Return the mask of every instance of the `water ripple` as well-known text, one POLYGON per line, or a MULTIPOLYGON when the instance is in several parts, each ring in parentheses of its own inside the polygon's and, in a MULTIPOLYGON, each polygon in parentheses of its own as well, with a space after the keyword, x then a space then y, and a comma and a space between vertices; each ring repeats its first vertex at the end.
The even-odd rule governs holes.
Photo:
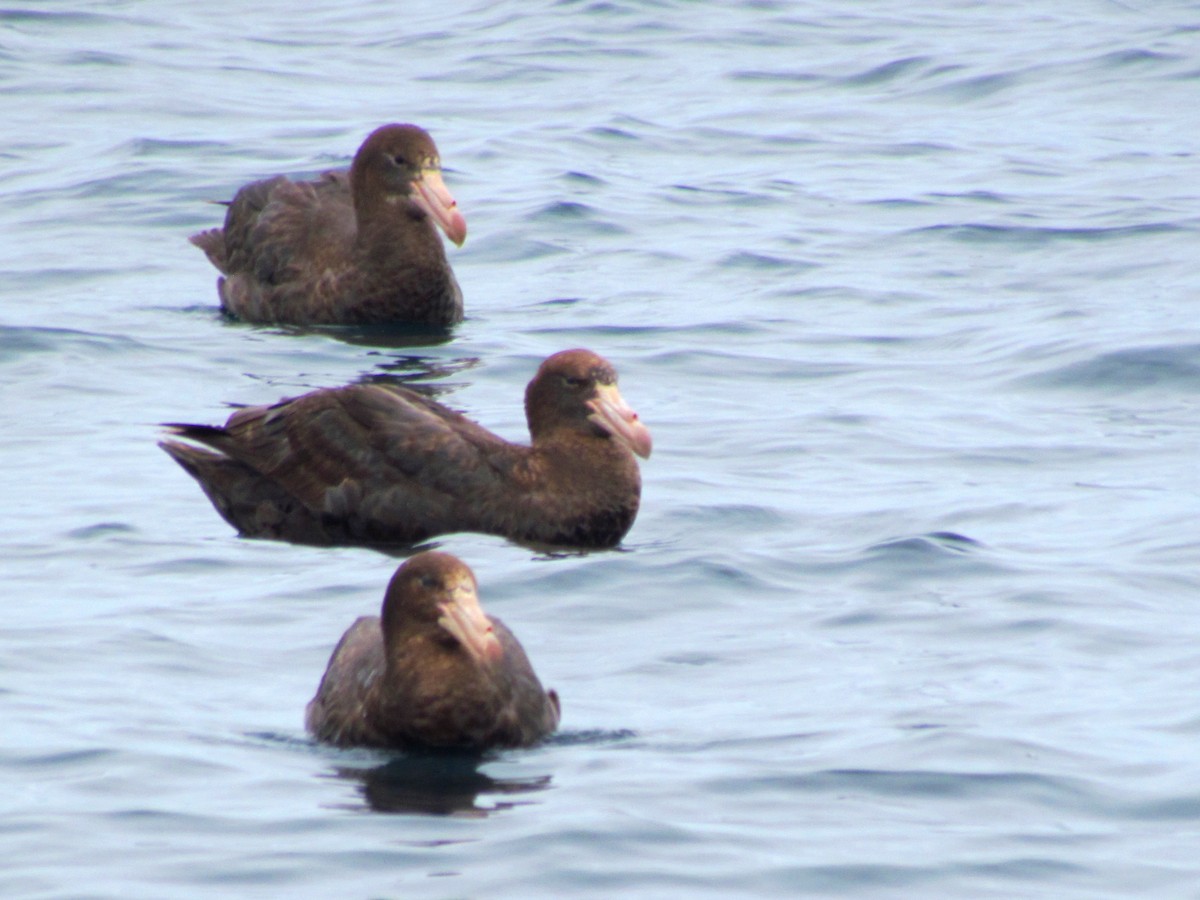
POLYGON ((2 710, 6 722, 3 896, 158 895, 571 896, 1187 896, 1194 893, 1199 658, 1196 449, 1200 355, 1195 320, 1197 22, 1189 5, 799 4, 778 0, 696 6, 653 0, 552 0, 539 4, 340 4, 218 6, 167 0, 152 4, 30 4, 1 11, 0 94, 5 100, 2 370, 4 377, 2 710), (317 386, 384 379, 449 390, 478 419, 525 438, 519 399, 538 362, 557 349, 590 345, 619 366, 624 394, 656 432, 637 522, 618 553, 547 553, 482 535, 448 535, 438 544, 470 561, 484 592, 563 699, 566 729, 541 745, 459 763, 321 746, 303 734, 303 709, 344 625, 377 605, 397 560, 377 552, 238 540, 191 481, 155 447, 159 420, 218 421, 231 401, 264 403, 317 386), (472 237, 447 252, 466 296, 467 321, 442 333, 237 326, 217 314, 212 269, 186 236, 220 221, 219 202, 252 178, 345 165, 362 134, 386 120, 417 121, 434 134, 472 237))
POLYGON ((991 225, 978 223, 958 224, 940 224, 916 229, 908 234, 917 235, 932 234, 943 235, 953 240, 971 244, 1005 244, 1015 246, 1039 247, 1062 241, 1097 242, 1130 238, 1150 237, 1184 231, 1183 227, 1174 223, 1161 222, 1135 225, 1090 228, 1042 226, 991 225))
POLYGON ((1072 363, 1044 372, 1022 377, 1017 383, 1034 387, 1061 389, 1082 389, 1090 392, 1135 391, 1152 389, 1183 390, 1190 393, 1200 391, 1200 343, 1124 349, 1101 354, 1091 359, 1072 363))

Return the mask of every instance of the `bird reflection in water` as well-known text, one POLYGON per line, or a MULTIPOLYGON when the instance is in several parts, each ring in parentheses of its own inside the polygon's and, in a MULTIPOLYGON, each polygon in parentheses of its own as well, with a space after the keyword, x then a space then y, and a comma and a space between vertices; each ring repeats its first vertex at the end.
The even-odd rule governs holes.
POLYGON ((416 355, 388 355, 377 353, 380 358, 374 369, 359 376, 354 382, 360 384, 391 384, 407 387, 432 398, 457 391, 465 382, 450 380, 479 366, 481 361, 478 357, 459 357, 447 359, 416 355))
POLYGON ((439 816, 484 817, 531 801, 506 799, 486 802, 493 795, 508 797, 547 790, 552 780, 550 775, 516 778, 495 778, 479 770, 482 761, 478 755, 416 754, 393 758, 383 765, 368 768, 339 767, 334 770, 335 777, 359 783, 359 790, 370 809, 379 812, 439 816))
POLYGON ((314 336, 329 338, 353 346, 374 348, 378 351, 414 349, 441 346, 451 342, 454 333, 452 328, 408 324, 376 325, 316 325, 306 326, 281 324, 268 326, 252 326, 271 333, 300 338, 314 336))

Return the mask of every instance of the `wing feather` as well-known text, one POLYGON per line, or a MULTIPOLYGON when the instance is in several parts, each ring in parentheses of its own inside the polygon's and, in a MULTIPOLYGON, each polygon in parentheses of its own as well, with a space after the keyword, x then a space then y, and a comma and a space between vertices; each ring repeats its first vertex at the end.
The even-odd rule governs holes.
POLYGON ((405 522, 420 522, 425 526, 461 528, 472 523, 463 516, 476 517, 510 506, 529 448, 509 443, 456 412, 409 389, 386 385, 359 385, 320 391, 270 406, 244 408, 234 413, 224 429, 191 435, 270 478, 316 514, 356 518, 403 531, 405 522))

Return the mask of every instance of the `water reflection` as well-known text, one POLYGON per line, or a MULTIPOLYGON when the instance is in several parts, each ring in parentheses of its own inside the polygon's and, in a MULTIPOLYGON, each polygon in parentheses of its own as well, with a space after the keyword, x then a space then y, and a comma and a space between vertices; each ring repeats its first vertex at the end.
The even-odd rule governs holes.
MULTIPOLYGON (((481 365, 480 357, 454 357, 449 359, 430 356, 388 353, 380 351, 371 351, 367 355, 373 366, 352 380, 350 384, 377 384, 404 387, 435 399, 443 395, 459 390, 469 383, 461 380, 448 381, 481 365)), ((281 377, 274 373, 269 375, 247 372, 245 377, 279 388, 285 397, 297 397, 300 393, 322 389, 343 387, 345 384, 330 384, 323 376, 307 374, 297 378, 292 375, 281 377)), ((229 406, 239 408, 245 404, 230 402, 229 406)))
POLYGON ((550 775, 521 778, 495 778, 478 770, 483 761, 476 755, 422 755, 401 756, 373 768, 339 767, 334 770, 335 777, 359 783, 358 788, 368 806, 376 812, 444 816, 484 817, 529 801, 499 800, 479 804, 480 799, 496 795, 507 797, 538 792, 547 789, 552 781, 550 775))
POLYGON ((365 373, 356 379, 356 383, 364 383, 399 385, 432 397, 436 397, 459 389, 462 384, 446 383, 445 380, 480 366, 481 360, 477 357, 458 357, 448 359, 417 355, 395 355, 377 363, 374 371, 365 373), (439 383, 426 383, 435 380, 439 383))
MULTIPOLYGON (((248 326, 292 336, 319 335, 339 340, 351 345, 395 349, 438 346, 449 342, 454 337, 453 328, 413 324, 395 323, 374 325, 303 326, 283 325, 252 325, 248 326)), ((241 326, 247 324, 235 319, 227 319, 230 323, 241 326)))

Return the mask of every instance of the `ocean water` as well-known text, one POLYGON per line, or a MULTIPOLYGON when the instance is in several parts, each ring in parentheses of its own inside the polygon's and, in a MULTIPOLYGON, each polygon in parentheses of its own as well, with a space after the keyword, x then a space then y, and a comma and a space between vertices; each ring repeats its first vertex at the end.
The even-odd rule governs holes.
POLYGON ((961 3, 637 2, 208 4, 56 1, 0 9, 0 389, 6 421, 0 429, 0 596, 0 894, 13 897, 410 896, 1195 896, 1200 879, 1200 537, 1199 130, 1200 4, 1168 2, 961 3), (561 732, 545 745, 472 762, 325 749, 305 736, 301 716, 337 639, 355 617, 375 611, 397 559, 371 550, 314 548, 238 538, 155 443, 163 421, 222 422, 230 408, 362 379, 413 379, 508 438, 523 439, 522 389, 542 357, 575 345, 607 355, 655 439, 638 520, 619 551, 541 556, 493 537, 453 534, 439 543, 476 569, 485 606, 511 626, 565 709, 561 732), (432 132, 471 234, 451 255, 469 318, 449 336, 313 332, 232 324, 216 314, 215 273, 186 236, 220 221, 219 201, 253 178, 345 165, 364 135, 384 121, 416 121, 432 132))

